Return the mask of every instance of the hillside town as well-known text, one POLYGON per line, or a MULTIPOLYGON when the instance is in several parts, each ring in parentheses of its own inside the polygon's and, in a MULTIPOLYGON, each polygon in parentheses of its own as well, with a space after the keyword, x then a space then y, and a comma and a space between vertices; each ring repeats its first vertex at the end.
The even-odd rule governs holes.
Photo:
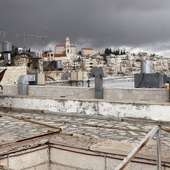
POLYGON ((102 0, 94 1, 67 0, 63 1, 57 0, 29 1, 23 0, 5 0, 0 2, 1 7, 0 18, 0 152, 0 170, 156 170, 170 170, 170 39, 169 32, 170 0, 161 1, 157 0, 139 1, 102 0))
MULTIPOLYGON (((123 77, 134 77, 135 74, 141 72, 141 61, 152 60, 153 64, 151 69, 156 73, 157 72, 169 75, 170 73, 170 58, 168 58, 154 54, 149 54, 145 52, 141 52, 137 54, 132 53, 121 49, 112 50, 111 48, 106 48, 102 51, 96 50, 91 47, 84 47, 79 51, 77 50, 75 45, 71 43, 70 37, 68 35, 63 44, 57 44, 49 50, 39 53, 34 52, 30 49, 14 47, 11 42, 5 41, 0 43, 0 62, 1 68, 6 67, 13 66, 13 70, 18 69, 17 71, 12 73, 20 75, 24 73, 27 74, 36 73, 41 76, 42 81, 43 79, 43 85, 47 81, 71 80, 73 78, 74 80, 76 75, 79 75, 77 80, 88 80, 90 72, 93 67, 104 67, 106 71, 108 77, 120 76, 123 77)), ((12 84, 17 82, 17 80, 13 80, 12 84)), ((8 76, 13 74, 9 73, 8 76)), ((7 80, 6 83, 10 83, 7 80)))

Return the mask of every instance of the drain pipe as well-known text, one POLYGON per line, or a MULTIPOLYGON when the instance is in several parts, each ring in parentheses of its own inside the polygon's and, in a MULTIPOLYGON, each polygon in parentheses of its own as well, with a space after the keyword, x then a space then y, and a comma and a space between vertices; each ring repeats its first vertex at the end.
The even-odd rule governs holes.
POLYGON ((30 81, 35 81, 35 75, 21 75, 18 80, 18 95, 28 95, 28 85, 30 81))

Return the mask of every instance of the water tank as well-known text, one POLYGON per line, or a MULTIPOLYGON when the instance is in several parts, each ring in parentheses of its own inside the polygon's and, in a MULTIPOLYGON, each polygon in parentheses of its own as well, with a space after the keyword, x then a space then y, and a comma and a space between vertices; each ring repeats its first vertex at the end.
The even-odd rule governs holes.
POLYGON ((62 62, 63 61, 59 60, 57 62, 57 68, 58 70, 62 70, 63 68, 62 62))
POLYGON ((58 61, 52 61, 52 70, 62 70, 63 68, 62 61, 60 60, 56 60, 58 61))
POLYGON ((7 41, 5 41, 4 44, 4 52, 8 52, 12 51, 12 43, 7 41))
POLYGON ((141 73, 154 73, 153 62, 152 60, 142 60, 141 63, 141 73))
POLYGON ((11 55, 12 54, 8 53, 8 64, 11 64, 11 55))

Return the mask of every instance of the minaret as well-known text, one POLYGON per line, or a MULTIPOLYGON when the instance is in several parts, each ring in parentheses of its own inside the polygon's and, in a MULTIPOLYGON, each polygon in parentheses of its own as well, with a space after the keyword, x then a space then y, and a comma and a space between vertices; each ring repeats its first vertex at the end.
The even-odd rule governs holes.
POLYGON ((71 58, 70 57, 70 44, 71 46, 70 41, 70 39, 67 35, 66 40, 66 53, 67 57, 71 58))

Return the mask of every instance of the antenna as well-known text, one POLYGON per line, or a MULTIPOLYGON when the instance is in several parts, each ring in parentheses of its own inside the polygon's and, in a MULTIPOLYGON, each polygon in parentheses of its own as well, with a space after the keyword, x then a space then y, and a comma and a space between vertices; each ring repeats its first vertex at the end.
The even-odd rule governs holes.
POLYGON ((2 43, 6 34, 6 32, 4 31, 0 31, 0 35, 2 38, 2 43))
POLYGON ((43 47, 43 51, 44 53, 44 48, 45 38, 47 38, 51 36, 47 36, 46 37, 45 32, 49 30, 48 29, 44 27, 44 22, 42 22, 41 24, 41 28, 42 27, 40 31, 42 32, 42 35, 41 36, 37 36, 37 38, 42 38, 43 47))
POLYGON ((16 37, 23 37, 23 45, 25 49, 26 47, 25 48, 26 43, 26 37, 33 37, 35 35, 32 35, 26 34, 26 31, 25 28, 23 34, 16 34, 16 37))

